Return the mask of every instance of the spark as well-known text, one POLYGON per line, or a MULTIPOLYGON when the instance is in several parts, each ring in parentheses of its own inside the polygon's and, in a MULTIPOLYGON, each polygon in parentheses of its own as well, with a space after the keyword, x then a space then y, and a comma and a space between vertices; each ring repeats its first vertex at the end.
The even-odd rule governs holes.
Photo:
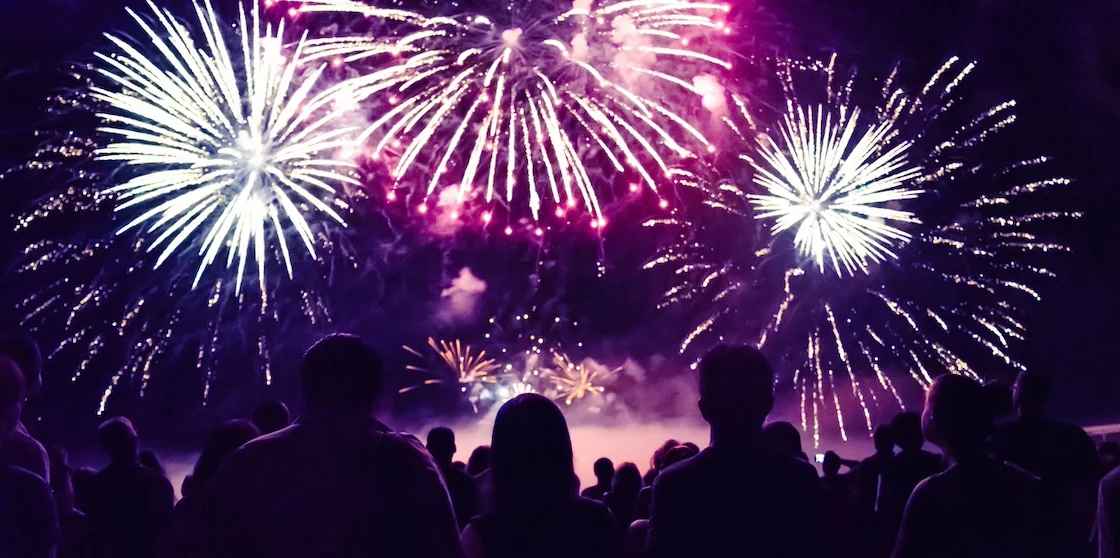
POLYGON ((729 61, 701 50, 723 34, 717 21, 729 11, 728 5, 681 0, 606 1, 584 10, 535 5, 531 8, 495 3, 496 13, 463 13, 435 18, 398 10, 380 10, 349 0, 308 0, 302 4, 313 11, 356 14, 396 23, 384 38, 342 37, 310 40, 306 52, 311 60, 341 58, 350 63, 371 59, 386 61, 337 86, 337 90, 357 100, 388 101, 393 108, 375 120, 358 136, 376 141, 375 155, 393 142, 400 141, 404 152, 389 165, 398 186, 424 181, 424 199, 452 185, 460 201, 483 195, 487 204, 502 196, 506 204, 526 206, 537 220, 548 202, 562 209, 579 205, 593 217, 593 226, 604 224, 600 187, 590 166, 594 152, 604 154, 618 173, 629 167, 654 192, 674 159, 686 159, 708 151, 711 143, 678 109, 699 107, 702 94, 691 85, 692 77, 731 68, 729 61), (679 37, 706 38, 685 47, 679 37))
MULTIPOLYGON (((459 340, 445 341, 428 338, 428 346, 441 362, 443 371, 448 375, 443 378, 429 378, 418 384, 403 388, 399 392, 404 393, 423 386, 450 383, 457 385, 465 393, 478 384, 497 382, 496 374, 501 368, 496 359, 487 356, 485 350, 477 350, 459 340)), ((426 358, 423 353, 408 346, 404 346, 405 350, 421 358, 426 358)), ((407 369, 420 372, 430 371, 427 367, 408 365, 407 369)))
POLYGON ((347 137, 352 130, 338 125, 345 112, 335 109, 337 94, 315 93, 326 64, 321 64, 304 77, 306 37, 298 39, 292 52, 283 51, 284 26, 263 25, 258 5, 248 15, 243 5, 239 12, 239 33, 220 21, 209 0, 195 6, 199 29, 191 33, 169 12, 148 1, 156 20, 153 24, 129 8, 128 13, 143 30, 142 40, 131 41, 115 34, 106 35, 115 48, 107 53, 97 53, 96 72, 107 84, 90 87, 91 96, 106 106, 97 115, 103 121, 100 131, 114 139, 95 153, 98 160, 120 163, 128 179, 106 191, 117 199, 116 212, 132 215, 117 234, 135 230, 153 238, 146 240, 147 252, 159 251, 156 269, 181 251, 199 257, 194 287, 225 248, 227 269, 237 262, 235 287, 239 293, 249 260, 253 260, 261 290, 265 291, 265 263, 271 256, 266 244, 278 242, 289 278, 294 272, 284 225, 285 221, 314 258, 313 221, 321 214, 345 227, 343 218, 334 208, 336 183, 359 184, 344 172, 354 164, 331 155, 352 143, 347 137), (236 41, 241 49, 227 47, 236 41))
POLYGON ((622 368, 610 369, 589 361, 578 363, 574 362, 568 354, 553 350, 552 355, 552 366, 548 371, 548 378, 555 393, 555 399, 569 405, 592 394, 601 394, 605 392, 605 384, 612 380, 622 368))
POLYGON ((799 106, 788 111, 779 130, 782 140, 780 144, 767 135, 758 139, 760 162, 751 161, 756 173, 754 180, 767 193, 748 196, 758 210, 757 219, 773 220, 772 231, 775 235, 796 227, 795 244, 803 254, 813 259, 821 270, 830 263, 837 274, 869 273, 869 263, 883 261, 886 257, 897 258, 896 246, 909 240, 910 235, 890 222, 917 223, 913 213, 890 208, 890 204, 918 197, 921 191, 912 187, 910 182, 922 175, 919 169, 906 162, 911 142, 888 143, 894 129, 889 121, 860 128, 858 109, 836 115, 830 109, 819 106, 805 109, 799 106))

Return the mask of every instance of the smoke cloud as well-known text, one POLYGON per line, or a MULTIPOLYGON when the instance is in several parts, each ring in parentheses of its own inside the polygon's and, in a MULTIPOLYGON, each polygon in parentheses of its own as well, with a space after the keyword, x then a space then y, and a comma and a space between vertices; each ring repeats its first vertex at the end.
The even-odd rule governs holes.
POLYGON ((487 286, 486 282, 476 277, 469 268, 465 267, 460 270, 458 277, 452 280, 450 286, 441 292, 439 320, 449 324, 459 324, 471 321, 475 318, 479 301, 487 286))

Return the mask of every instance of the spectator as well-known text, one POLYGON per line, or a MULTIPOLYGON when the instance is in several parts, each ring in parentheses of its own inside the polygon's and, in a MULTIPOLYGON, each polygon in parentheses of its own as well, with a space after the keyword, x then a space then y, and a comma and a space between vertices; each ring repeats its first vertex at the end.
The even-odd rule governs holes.
POLYGON ((650 461, 650 468, 643 477, 643 486, 651 486, 662 467, 662 461, 665 454, 671 449, 679 445, 679 442, 673 439, 669 439, 660 446, 653 454, 650 461))
MULTIPOLYGON (((41 477, 26 470, 9 464, 0 464, 0 556, 16 558, 44 558, 53 557, 58 538, 58 522, 56 510, 49 486, 41 477)), ((23 374, 12 358, 0 356, 0 450, 2 450, 17 426, 26 392, 26 386, 23 374)))
POLYGON ((776 556, 805 558, 823 555, 823 525, 819 516, 822 500, 816 472, 811 465, 762 443, 762 426, 773 405, 773 376, 769 363, 761 353, 753 348, 721 346, 709 352, 699 365, 699 410, 711 428, 711 446, 697 455, 662 472, 654 483, 648 538, 648 555, 654 558, 688 556, 776 556))
POLYGON ((889 425, 880 425, 874 430, 873 439, 875 454, 861 461, 856 471, 856 483, 854 497, 854 501, 861 516, 861 521, 870 522, 874 515, 875 503, 881 474, 894 455, 894 439, 889 425))
POLYGON ((821 482, 825 489, 847 504, 852 500, 852 479, 853 471, 842 475, 840 471, 841 467, 848 467, 850 471, 858 467, 858 463, 843 459, 833 451, 827 451, 824 455, 822 465, 823 476, 821 482))
POLYGON ((490 467, 491 450, 489 446, 484 445, 476 448, 471 454, 468 460, 466 472, 476 478, 490 467))
POLYGON ((1098 507, 1096 518, 1095 537, 1097 545, 1097 554, 1099 558, 1120 558, 1120 514, 1120 467, 1105 475, 1099 484, 1098 507))
POLYGON ((74 490, 75 502, 75 508, 88 516, 91 505, 94 481, 96 477, 97 471, 88 467, 82 467, 73 471, 72 476, 72 485, 74 490))
POLYGON ((618 468, 613 480, 611 490, 606 494, 604 501, 614 515, 619 526, 625 531, 634 519, 634 514, 639 493, 642 488, 641 473, 634 463, 624 463, 618 468))
POLYGON ((922 449, 925 443, 920 416, 912 412, 903 412, 895 416, 891 423, 890 427, 894 440, 900 451, 886 462, 883 468, 876 504, 876 512, 877 524, 881 527, 885 545, 888 549, 893 546, 906 504, 915 486, 922 480, 943 470, 940 456, 922 449))
POLYGON ((258 428, 262 435, 266 435, 280 430, 289 426, 291 420, 289 408, 283 402, 274 400, 264 401, 255 408, 252 414, 252 423, 258 428))
POLYGON ((54 498, 60 530, 60 536, 57 554, 57 558, 79 558, 87 556, 87 552, 90 545, 88 521, 85 514, 75 508, 75 495, 71 477, 71 472, 65 452, 57 448, 50 456, 51 464, 51 480, 50 484, 54 498))
POLYGON ((1088 556, 1092 551, 1088 544, 1091 534, 1096 508, 1097 487, 1102 473, 1095 447, 1090 437, 1078 426, 1052 420, 1046 416, 1046 407, 1050 393, 1050 382, 1043 374, 1023 372, 1019 375, 1013 387, 1013 400, 1017 418, 1003 427, 992 437, 992 448, 996 457, 1013 464, 1039 477, 1050 509, 1058 510, 1057 525, 1051 526, 1057 536, 1064 541, 1070 557, 1088 556))
POLYGON ((183 482, 182 498, 174 507, 168 538, 167 556, 187 556, 192 543, 190 536, 190 530, 197 521, 200 504, 211 479, 220 467, 232 453, 246 443, 260 436, 260 431, 255 424, 249 421, 239 419, 225 422, 215 430, 207 440, 191 473, 183 482))
MULTIPOLYGON (((0 447, 0 464, 7 464, 19 467, 36 474, 49 483, 49 459, 45 448, 37 440, 30 436, 22 421, 17 419, 14 430, 6 434, 0 447)), ((20 408, 22 414, 23 402, 37 393, 41 385, 41 355, 37 344, 31 338, 20 335, 1 335, 0 340, 0 356, 9 359, 24 377, 25 392, 22 396, 20 408)))
POLYGON ((551 400, 536 394, 522 394, 505 403, 497 413, 493 429, 491 474, 494 490, 488 513, 473 519, 463 534, 463 546, 469 558, 575 557, 602 558, 615 556, 620 545, 614 522, 608 509, 601 503, 578 496, 578 482, 573 465, 572 445, 564 416, 551 400))
POLYGON ((783 421, 777 421, 768 424, 763 428, 762 437, 762 442, 773 448, 798 458, 808 463, 809 459, 802 449, 802 443, 800 431, 793 424, 783 421))
POLYGON ((580 496, 595 500, 603 501, 606 493, 610 491, 611 485, 615 475, 614 466, 611 460, 605 457, 601 457, 593 464, 593 471, 597 480, 596 484, 583 490, 580 496))
POLYGON ((149 449, 140 451, 138 459, 139 463, 152 471, 157 473, 164 478, 168 478, 166 470, 158 456, 155 452, 149 449))
POLYGON ((944 452, 950 465, 947 470, 920 481, 907 504, 893 558, 987 558, 995 556, 1006 558, 1069 555, 1049 553, 1039 537, 1046 524, 1037 480, 990 457, 985 450, 986 441, 993 427, 993 418, 988 398, 980 384, 966 377, 947 374, 937 378, 928 391, 922 421, 924 431, 944 452))
POLYGON ((1101 443, 1098 448, 1102 472, 1106 473, 1120 466, 1120 443, 1110 441, 1101 443))
POLYGON ((345 557, 459 556, 458 531, 449 497, 436 465, 415 437, 394 433, 371 416, 382 390, 382 367, 379 355, 359 337, 337 333, 323 338, 305 353, 300 373, 307 412, 288 428, 252 441, 230 455, 211 480, 199 517, 200 558, 264 556, 271 558, 322 556, 345 557))
POLYGON ((444 427, 435 427, 429 433, 427 439, 427 448, 440 470, 448 489, 460 529, 465 528, 469 521, 479 512, 479 490, 475 479, 464 471, 454 466, 453 457, 457 450, 454 433, 451 429, 444 427))
MULTIPOLYGON (((684 443, 672 449, 666 453, 662 463, 663 467, 667 468, 675 464, 695 456, 699 453, 699 449, 695 444, 689 443, 684 443)), ((652 487, 644 485, 640 492, 635 507, 634 520, 645 520, 649 518, 649 508, 652 497, 652 487)), ((641 549, 644 553, 644 530, 641 540, 641 549)))
POLYGON ((110 458, 110 464, 97 473, 92 484, 91 507, 88 513, 90 528, 93 538, 91 546, 94 556, 118 558, 147 558, 154 555, 158 537, 166 526, 174 503, 173 488, 167 479, 139 462, 139 438, 131 422, 127 418, 119 417, 104 422, 99 429, 101 443, 110 458))

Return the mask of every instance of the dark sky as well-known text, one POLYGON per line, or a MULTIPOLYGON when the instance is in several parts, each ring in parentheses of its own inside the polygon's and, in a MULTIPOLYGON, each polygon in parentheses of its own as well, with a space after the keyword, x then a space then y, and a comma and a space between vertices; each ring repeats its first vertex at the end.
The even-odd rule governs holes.
MULTIPOLYGON (((1120 376, 1114 355, 1120 324, 1115 286, 1120 268, 1115 217, 1120 195, 1118 154, 1120 146, 1120 8, 1112 0, 1073 0, 1059 3, 1016 0, 772 0, 742 7, 761 42, 788 41, 790 49, 814 55, 834 48, 868 67, 885 67, 897 61, 928 69, 953 54, 978 59, 984 88, 997 97, 1018 99, 1021 118, 1016 130, 1031 153, 1053 154, 1061 171, 1077 180, 1066 202, 1087 212, 1085 218, 1066 232, 1074 250, 1061 282, 1053 285, 1031 323, 1033 330, 1024 360, 1034 367, 1047 370, 1056 378, 1060 412, 1087 423, 1120 420, 1120 376)), ((27 155, 29 134, 57 68, 103 44, 99 34, 124 23, 123 5, 144 5, 126 0, 0 0, 0 160, 6 165, 27 155)))

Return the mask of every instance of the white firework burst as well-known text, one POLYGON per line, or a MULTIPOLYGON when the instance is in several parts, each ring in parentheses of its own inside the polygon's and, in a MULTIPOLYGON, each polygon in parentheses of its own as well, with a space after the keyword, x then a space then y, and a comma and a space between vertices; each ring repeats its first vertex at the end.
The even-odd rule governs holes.
POLYGON ((115 50, 98 54, 97 72, 109 85, 92 87, 92 97, 104 103, 101 131, 113 139, 96 153, 99 160, 121 162, 129 179, 107 191, 118 198, 117 212, 140 212, 119 229, 118 235, 135 229, 155 238, 145 242, 148 252, 161 250, 156 267, 180 252, 199 256, 194 286, 225 248, 227 270, 237 260, 236 290, 240 289, 248 261, 254 260, 262 294, 265 289, 265 269, 271 239, 275 239, 290 278, 293 272, 285 225, 299 237, 310 254, 315 257, 312 220, 322 214, 345 227, 344 218, 331 206, 346 207, 335 195, 335 184, 358 182, 345 173, 353 164, 339 155, 350 145, 350 130, 339 125, 340 118, 350 107, 343 99, 317 88, 325 65, 305 71, 305 35, 289 53, 283 48, 284 26, 262 25, 258 6, 239 9, 239 26, 224 25, 208 0, 194 5, 199 27, 192 31, 149 0, 154 22, 128 10, 144 32, 142 40, 132 41, 108 34, 115 50))
POLYGON ((579 206, 592 215, 595 227, 603 224, 602 207, 591 161, 601 159, 604 167, 619 173, 632 172, 654 192, 675 161, 712 148, 708 140, 676 110, 695 110, 709 92, 701 85, 732 64, 705 51, 729 29, 722 20, 730 8, 725 4, 672 0, 494 2, 491 10, 437 17, 396 9, 379 9, 348 0, 312 0, 302 3, 302 11, 352 13, 386 23, 388 38, 363 36, 320 39, 307 46, 309 56, 349 63, 370 58, 388 61, 339 87, 359 99, 377 99, 387 108, 361 135, 374 141, 373 157, 386 157, 398 185, 425 169, 423 197, 455 187, 458 205, 484 193, 486 202, 527 203, 535 220, 550 201, 558 217, 579 206))
POLYGON ((805 108, 790 106, 780 130, 781 144, 766 134, 758 138, 758 154, 762 161, 749 160, 756 172, 754 182, 766 191, 762 194, 751 194, 749 198, 757 210, 757 219, 773 219, 772 232, 776 234, 796 227, 795 245, 801 253, 811 258, 822 271, 829 263, 837 274, 867 272, 869 263, 897 257, 895 247, 910 240, 910 235, 895 224, 918 222, 912 213, 890 206, 917 197, 923 192, 913 187, 913 181, 923 175, 920 169, 906 161, 910 142, 898 141, 891 145, 889 139, 895 135, 890 121, 859 127, 859 109, 848 112, 840 110, 834 122, 833 111, 822 106, 805 108))

